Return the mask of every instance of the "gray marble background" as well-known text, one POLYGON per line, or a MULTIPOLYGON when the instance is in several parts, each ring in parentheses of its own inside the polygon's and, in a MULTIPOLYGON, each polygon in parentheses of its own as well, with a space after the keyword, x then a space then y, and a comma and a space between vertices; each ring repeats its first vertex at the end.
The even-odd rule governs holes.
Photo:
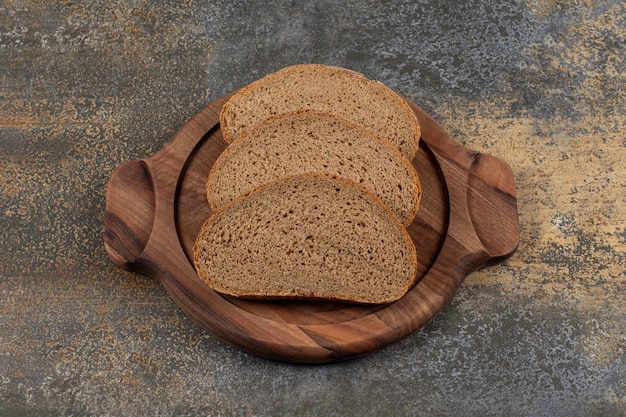
POLYGON ((626 9, 622 1, 386 1, 125 1, 53 2, 0 0, 0 416, 123 415, 185 416, 198 415, 251 416, 302 415, 350 416, 626 416, 626 229, 626 128, 625 105, 626 9), (518 253, 506 263, 470 274, 449 306, 429 325, 404 340, 366 358, 333 365, 303 366, 267 361, 233 349, 191 323, 155 280, 118 269, 103 252, 104 191, 110 172, 124 161, 148 156, 161 149, 191 116, 215 99, 286 65, 314 62, 348 67, 381 81, 425 108, 461 145, 502 158, 510 164, 516 177, 522 238, 518 253))

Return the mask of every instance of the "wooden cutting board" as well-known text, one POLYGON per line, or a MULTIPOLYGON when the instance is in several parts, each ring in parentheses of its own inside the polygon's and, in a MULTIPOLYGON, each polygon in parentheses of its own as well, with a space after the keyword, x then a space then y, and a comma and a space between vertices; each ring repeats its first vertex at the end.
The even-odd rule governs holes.
POLYGON ((126 162, 113 172, 107 185, 104 241, 106 250, 113 261, 120 266, 159 279, 173 299, 188 316, 205 329, 235 347, 263 357, 290 362, 319 363, 343 360, 372 353, 408 335, 428 323, 450 300, 466 276, 480 267, 502 261, 513 254, 519 243, 519 227, 513 173, 506 163, 489 155, 473 152, 454 142, 441 126, 415 104, 409 102, 423 127, 419 151, 413 162, 420 176, 423 194, 420 211, 408 230, 415 243, 419 260, 418 283, 400 300, 387 305, 365 306, 331 302, 297 301, 260 301, 242 300, 220 295, 203 284, 193 268, 193 245, 198 231, 211 212, 205 197, 205 184, 208 173, 216 159, 226 147, 219 128, 219 113, 230 94, 213 102, 191 118, 162 150, 147 158, 126 162))

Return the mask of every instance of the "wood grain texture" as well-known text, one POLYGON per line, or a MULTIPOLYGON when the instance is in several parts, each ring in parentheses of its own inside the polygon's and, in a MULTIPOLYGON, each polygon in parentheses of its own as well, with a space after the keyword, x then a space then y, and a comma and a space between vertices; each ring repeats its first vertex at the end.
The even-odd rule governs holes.
POLYGON ((201 326, 224 341, 240 349, 263 357, 290 362, 319 363, 343 360, 372 353, 404 337, 425 325, 448 303, 465 277, 479 267, 505 259, 514 253, 519 243, 519 228, 513 175, 508 165, 495 157, 470 151, 453 141, 443 128, 415 104, 409 103, 423 126, 419 152, 412 162, 420 175, 423 194, 420 212, 408 230, 416 246, 419 261, 418 282, 402 299, 387 305, 363 306, 340 303, 291 301, 249 301, 222 296, 207 287, 196 274, 191 262, 193 242, 201 226, 211 212, 205 196, 205 183, 210 168, 227 145, 221 137, 218 121, 221 107, 230 94, 210 104, 194 116, 160 152, 141 160, 127 162, 116 169, 110 177, 107 189, 105 215, 105 249, 113 261, 120 266, 158 278, 184 312, 201 326))

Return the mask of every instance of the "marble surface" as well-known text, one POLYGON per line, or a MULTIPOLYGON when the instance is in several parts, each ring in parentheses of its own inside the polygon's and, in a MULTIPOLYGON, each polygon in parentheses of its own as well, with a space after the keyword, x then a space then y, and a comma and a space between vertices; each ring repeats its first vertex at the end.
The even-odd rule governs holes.
POLYGON ((0 416, 115 415, 191 416, 195 415, 272 416, 276 415, 539 416, 626 416, 626 5, 618 0, 466 2, 440 1, 193 1, 97 0, 89 2, 7 1, 0 2, 0 416), (331 365, 301 366, 263 360, 231 348, 193 324, 170 299, 159 283, 147 277, 121 270, 110 261, 103 249, 104 193, 109 174, 122 162, 150 155, 162 148, 189 117, 218 97, 282 67, 306 61, 350 67, 386 84, 426 109, 461 145, 505 159, 515 173, 521 234, 519 250, 509 261, 470 274, 453 300, 431 324, 403 340, 367 358, 331 365))

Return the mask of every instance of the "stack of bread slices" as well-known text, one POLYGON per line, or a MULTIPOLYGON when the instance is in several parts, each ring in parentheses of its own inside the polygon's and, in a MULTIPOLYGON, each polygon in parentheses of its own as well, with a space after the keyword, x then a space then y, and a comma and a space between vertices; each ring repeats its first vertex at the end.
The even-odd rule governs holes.
POLYGON ((237 91, 224 105, 220 117, 220 127, 224 140, 230 144, 213 165, 207 180, 207 197, 213 213, 200 230, 194 248, 194 264, 201 279, 215 291, 235 297, 267 299, 318 299, 373 304, 392 302, 402 297, 415 283, 417 268, 416 250, 406 228, 415 218, 420 205, 421 189, 417 173, 411 162, 417 152, 420 130, 417 118, 404 99, 382 84, 347 69, 315 64, 288 66, 237 91))

